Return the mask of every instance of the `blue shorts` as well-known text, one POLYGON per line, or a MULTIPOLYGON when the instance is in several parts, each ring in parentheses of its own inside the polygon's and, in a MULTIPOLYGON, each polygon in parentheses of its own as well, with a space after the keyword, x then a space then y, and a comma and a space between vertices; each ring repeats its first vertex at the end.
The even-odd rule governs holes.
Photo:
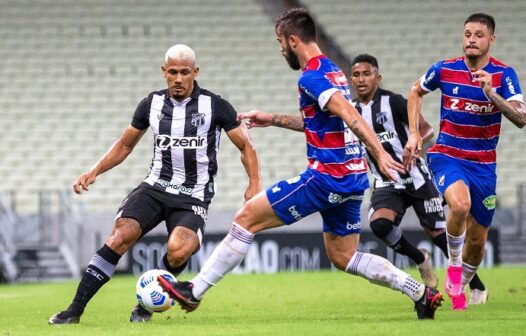
POLYGON ((485 227, 490 227, 495 212, 496 202, 496 180, 495 165, 489 165, 474 163, 464 160, 452 158, 441 154, 428 154, 429 167, 433 174, 438 189, 443 195, 448 187, 455 182, 461 180, 468 186, 471 200, 471 206, 470 213, 478 223, 485 227))
POLYGON ((281 181, 275 184, 265 192, 275 213, 286 225, 291 224, 315 212, 319 212, 323 220, 323 232, 329 232, 338 236, 343 236, 360 233, 360 209, 364 194, 364 190, 351 193, 336 193, 328 190, 327 186, 317 172, 311 170, 307 170, 299 176, 286 180, 281 181))

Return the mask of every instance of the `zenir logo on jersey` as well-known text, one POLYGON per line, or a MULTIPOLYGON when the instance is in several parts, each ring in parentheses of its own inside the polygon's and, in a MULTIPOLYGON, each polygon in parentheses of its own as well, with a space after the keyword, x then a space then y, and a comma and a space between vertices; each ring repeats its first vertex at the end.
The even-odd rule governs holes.
POLYGON ((205 142, 205 138, 201 137, 173 137, 166 135, 158 135, 155 140, 155 146, 161 150, 166 150, 171 148, 194 149, 198 149, 203 148, 206 146, 205 142))
POLYGON ((377 133, 377 139, 382 143, 388 142, 394 139, 395 139, 396 135, 394 132, 390 131, 384 131, 386 132, 377 133))

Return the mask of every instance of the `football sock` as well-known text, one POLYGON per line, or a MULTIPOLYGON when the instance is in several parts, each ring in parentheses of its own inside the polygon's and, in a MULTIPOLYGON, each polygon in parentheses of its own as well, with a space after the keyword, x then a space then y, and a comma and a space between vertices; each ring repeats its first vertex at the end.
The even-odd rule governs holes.
MULTIPOLYGON (((448 256, 447 241, 446 234, 445 232, 433 238, 432 239, 435 245, 441 249, 443 251, 444 255, 448 256)), ((474 275, 472 279, 469 283, 470 290, 471 289, 485 290, 485 287, 483 283, 479 277, 478 274, 474 274, 474 275)))
POLYGON ((462 267, 462 285, 463 287, 471 281, 473 277, 476 273, 479 266, 480 265, 475 266, 468 264, 465 262, 463 262, 462 267))
POLYGON ((192 292, 195 298, 199 300, 210 287, 214 285, 233 269, 240 264, 248 252, 252 242, 254 235, 236 223, 233 223, 233 225, 225 238, 219 243, 205 263, 197 276, 190 281, 193 285, 192 292))
POLYGON ((182 273, 188 264, 189 260, 188 259, 182 264, 173 268, 168 262, 167 253, 159 260, 158 265, 158 269, 162 269, 167 271, 174 275, 176 277, 182 273))
POLYGON ((442 233, 432 238, 433 243, 438 247, 439 247, 446 257, 448 257, 448 248, 446 234, 445 232, 442 233))
POLYGON ((473 277, 469 283, 469 286, 471 290, 476 289, 483 291, 486 289, 485 286, 479 277, 477 273, 475 273, 473 277))
POLYGON ((417 264, 422 264, 425 260, 425 255, 418 249, 405 239, 399 227, 394 225, 394 224, 391 220, 384 218, 380 218, 371 222, 370 225, 372 230, 375 235, 393 249, 397 253, 407 256, 417 264))
POLYGON ((425 260, 425 255, 418 249, 406 240, 404 236, 401 236, 400 240, 397 242, 392 246, 393 250, 400 254, 408 256, 411 259, 417 264, 422 264, 425 260))
POLYGON ((408 296, 415 302, 419 300, 424 294, 425 290, 425 286, 417 282, 416 280, 406 273, 397 268, 390 262, 382 257, 367 253, 356 252, 347 265, 346 272, 354 275, 358 275, 368 280, 373 283, 400 291, 408 296))
POLYGON ((108 282, 113 275, 117 264, 121 256, 111 249, 105 244, 93 257, 87 267, 78 286, 77 291, 70 308, 77 310, 81 315, 87 304, 96 293, 104 284, 108 282))
POLYGON ((448 253, 449 253, 448 258, 448 264, 451 266, 455 266, 459 267, 462 266, 462 253, 464 242, 465 236, 465 232, 460 236, 453 236, 447 233, 448 253))

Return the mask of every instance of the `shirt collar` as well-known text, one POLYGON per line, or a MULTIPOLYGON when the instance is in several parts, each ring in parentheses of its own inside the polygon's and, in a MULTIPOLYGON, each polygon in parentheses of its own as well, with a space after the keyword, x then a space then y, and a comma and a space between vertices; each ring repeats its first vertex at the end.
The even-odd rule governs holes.
POLYGON ((378 87, 375 93, 369 103, 365 104, 356 99, 356 101, 358 104, 359 105, 365 107, 371 106, 376 103, 380 101, 382 93, 381 91, 382 91, 380 87, 378 87))

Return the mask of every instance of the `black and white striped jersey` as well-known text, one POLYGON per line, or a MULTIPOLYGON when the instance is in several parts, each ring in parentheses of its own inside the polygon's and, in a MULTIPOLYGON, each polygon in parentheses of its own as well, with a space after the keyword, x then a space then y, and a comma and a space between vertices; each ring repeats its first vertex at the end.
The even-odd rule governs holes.
POLYGON ((230 103, 221 97, 201 88, 194 81, 194 89, 191 96, 180 102, 170 97, 168 90, 152 92, 138 104, 131 125, 140 130, 150 127, 153 133, 154 146, 153 157, 149 173, 144 181, 155 189, 176 195, 184 195, 193 197, 208 203, 213 198, 215 191, 215 177, 218 169, 217 154, 222 129, 228 132, 241 124, 236 119, 237 113, 230 103))
MULTIPOLYGON (((400 95, 389 91, 378 88, 372 100, 367 104, 360 103, 356 99, 352 102, 362 116, 371 128, 375 131, 377 138, 382 144, 384 149, 398 162, 402 162, 403 158, 403 150, 409 135, 407 109, 407 100, 400 95)), ((367 155, 370 165, 371 171, 375 178, 375 188, 393 186, 398 189, 404 189, 410 185, 416 190, 426 183, 426 179, 429 179, 429 172, 423 159, 418 159, 416 167, 412 168, 408 174, 400 175, 400 179, 399 183, 394 183, 387 178, 381 175, 378 169, 376 160, 369 154, 367 155)))

